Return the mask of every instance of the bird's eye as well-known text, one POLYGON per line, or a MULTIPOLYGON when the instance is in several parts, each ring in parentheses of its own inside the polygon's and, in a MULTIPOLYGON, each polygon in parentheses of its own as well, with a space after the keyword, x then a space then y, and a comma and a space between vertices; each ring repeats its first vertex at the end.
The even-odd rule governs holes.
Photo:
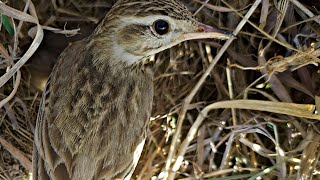
POLYGON ((163 20, 158 20, 154 22, 153 27, 156 33, 160 35, 163 35, 168 33, 169 31, 169 23, 167 21, 163 20))

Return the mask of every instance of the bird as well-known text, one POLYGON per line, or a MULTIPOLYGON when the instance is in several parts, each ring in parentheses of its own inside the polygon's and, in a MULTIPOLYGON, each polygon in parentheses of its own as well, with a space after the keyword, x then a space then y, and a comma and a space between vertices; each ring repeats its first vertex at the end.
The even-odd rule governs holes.
POLYGON ((174 0, 118 0, 90 36, 80 41, 72 43, 62 52, 57 61, 50 76, 40 102, 34 135, 33 166, 33 180, 88 180, 111 179, 130 179, 141 155, 146 137, 149 121, 151 114, 153 98, 153 77, 152 66, 149 61, 149 57, 187 40, 208 38, 229 39, 230 34, 199 22, 193 16, 181 2, 174 0))

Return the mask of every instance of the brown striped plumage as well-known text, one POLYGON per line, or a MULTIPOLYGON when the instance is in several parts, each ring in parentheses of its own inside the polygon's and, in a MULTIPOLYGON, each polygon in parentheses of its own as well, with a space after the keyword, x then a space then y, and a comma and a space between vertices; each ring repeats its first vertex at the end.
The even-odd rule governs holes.
POLYGON ((34 180, 50 179, 67 180, 67 179, 84 180, 108 178, 113 179, 129 179, 137 163, 141 150, 136 151, 139 144, 143 145, 146 135, 146 131, 151 110, 153 95, 152 71, 145 63, 148 56, 159 52, 187 39, 184 35, 190 33, 197 33, 202 34, 206 27, 198 25, 196 21, 182 4, 172 0, 151 0, 147 1, 129 0, 119 0, 113 8, 91 36, 68 47, 61 55, 52 73, 43 96, 38 115, 35 137, 33 164, 34 168, 33 175, 34 180), (170 31, 164 35, 156 35, 153 28, 154 20, 165 19, 170 25, 170 31), (134 159, 134 151, 137 155, 134 159))

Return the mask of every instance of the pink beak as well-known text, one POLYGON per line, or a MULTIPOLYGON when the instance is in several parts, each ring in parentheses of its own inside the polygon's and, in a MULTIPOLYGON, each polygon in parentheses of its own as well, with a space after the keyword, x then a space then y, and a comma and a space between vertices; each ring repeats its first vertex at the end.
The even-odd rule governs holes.
POLYGON ((220 33, 228 36, 233 35, 229 32, 225 32, 227 31, 220 30, 211 26, 209 26, 205 24, 199 22, 197 23, 198 27, 197 32, 205 32, 203 33, 208 32, 208 33, 211 32, 220 33))
POLYGON ((220 30, 215 28, 204 24, 199 22, 197 24, 197 29, 193 32, 188 33, 184 34, 178 38, 178 42, 186 41, 187 40, 202 39, 206 39, 211 38, 224 40, 232 38, 235 38, 233 34, 222 30, 220 30))

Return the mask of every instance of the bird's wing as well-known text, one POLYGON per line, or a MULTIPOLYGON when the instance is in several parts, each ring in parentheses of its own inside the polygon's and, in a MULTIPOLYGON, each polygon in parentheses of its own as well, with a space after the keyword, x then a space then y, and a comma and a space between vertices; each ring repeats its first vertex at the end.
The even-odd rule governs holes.
MULTIPOLYGON (((40 180, 55 179, 59 180, 62 179, 66 180, 71 179, 66 168, 63 164, 67 161, 64 159, 67 155, 61 156, 61 152, 58 154, 50 139, 49 132, 50 125, 48 123, 48 116, 46 115, 48 110, 48 97, 50 97, 50 77, 45 90, 43 93, 39 107, 34 136, 33 165, 33 180, 40 180)), ((69 151, 65 151, 66 153, 69 151)))
MULTIPOLYGON (((34 134, 33 158, 32 162, 33 164, 33 180, 35 180, 50 179, 48 174, 43 160, 44 154, 44 147, 43 143, 47 137, 47 135, 48 134, 44 134, 48 131, 44 131, 43 127, 45 127, 44 115, 45 111, 45 105, 46 95, 48 92, 46 89, 43 93, 40 103, 36 123, 36 128, 34 134), (42 136, 45 135, 46 135, 46 136, 42 136)), ((47 85, 49 85, 49 79, 47 85)))
POLYGON ((34 140, 33 161, 33 180, 58 179, 64 179, 68 180, 69 178, 67 171, 62 168, 57 168, 59 164, 63 162, 63 159, 57 153, 52 146, 49 136, 48 131, 49 126, 45 116, 46 112, 47 102, 47 98, 50 92, 50 78, 49 78, 46 89, 43 94, 41 100, 39 107, 34 136, 35 136, 34 140))
POLYGON ((33 168, 33 180, 56 179, 62 179, 66 180, 70 179, 72 170, 73 154, 77 154, 77 150, 70 151, 72 148, 68 147, 68 144, 64 142, 62 135, 54 126, 54 121, 62 122, 69 117, 64 109, 66 108, 65 99, 69 95, 67 91, 70 89, 68 82, 71 79, 62 78, 62 82, 56 86, 56 81, 58 73, 61 73, 63 77, 65 75, 60 72, 70 73, 72 74, 72 59, 82 60, 80 59, 86 57, 82 55, 85 51, 84 46, 77 42, 67 48, 61 55, 47 83, 47 85, 42 97, 39 107, 34 137, 33 168), (55 84, 53 88, 50 86, 53 80, 55 84), (70 57, 73 53, 75 57, 70 57), (56 142, 61 141, 60 144, 56 142), (59 72, 56 72, 58 68, 59 72))

